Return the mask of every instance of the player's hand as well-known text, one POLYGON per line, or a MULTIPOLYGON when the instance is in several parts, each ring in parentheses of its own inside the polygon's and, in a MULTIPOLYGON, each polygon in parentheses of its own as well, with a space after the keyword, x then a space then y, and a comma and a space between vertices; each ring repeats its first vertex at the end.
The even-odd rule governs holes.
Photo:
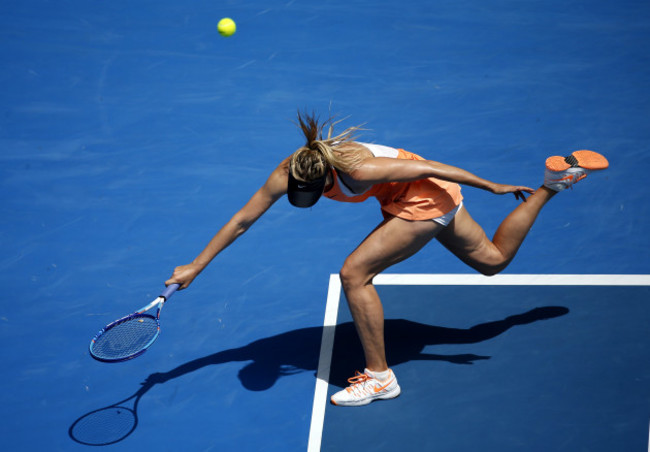
POLYGON ((187 288, 201 271, 202 269, 199 265, 195 264, 189 264, 187 265, 183 265, 175 268, 172 275, 170 279, 165 282, 165 285, 176 284, 180 284, 180 290, 187 288))
POLYGON ((513 193, 517 200, 521 199, 521 201, 526 202, 525 193, 533 194, 535 190, 529 187, 523 186, 519 186, 500 184, 494 184, 491 190, 492 193, 501 195, 502 194, 513 193))

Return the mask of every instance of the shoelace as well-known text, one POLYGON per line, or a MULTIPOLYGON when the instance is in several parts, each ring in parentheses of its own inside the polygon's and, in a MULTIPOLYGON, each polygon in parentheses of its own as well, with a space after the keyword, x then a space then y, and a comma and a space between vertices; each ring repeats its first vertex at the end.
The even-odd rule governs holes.
POLYGON ((360 371, 355 371, 355 376, 347 379, 350 385, 346 390, 350 393, 354 393, 360 395, 367 393, 366 383, 372 379, 367 374, 359 372, 360 371))

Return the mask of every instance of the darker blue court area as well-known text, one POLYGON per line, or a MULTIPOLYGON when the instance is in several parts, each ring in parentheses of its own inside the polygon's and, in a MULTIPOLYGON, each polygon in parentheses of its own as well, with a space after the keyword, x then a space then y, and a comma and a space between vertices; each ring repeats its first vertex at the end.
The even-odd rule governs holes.
MULTIPOLYGON (((342 127, 365 124, 362 140, 406 149, 430 159, 459 166, 496 182, 539 187, 546 157, 589 148, 607 155, 611 167, 559 195, 544 209, 508 272, 512 274, 650 274, 649 144, 650 88, 650 3, 636 0, 458 0, 395 2, 386 0, 176 1, 4 0, 0 5, 0 283, 5 293, 0 299, 0 434, 2 451, 159 450, 303 451, 307 449, 329 276, 382 218, 375 201, 350 206, 326 200, 307 210, 294 209, 284 198, 206 269, 189 290, 177 293, 163 309, 161 338, 143 356, 122 364, 102 364, 89 358, 88 343, 101 327, 156 298, 175 266, 191 262, 215 233, 248 200, 279 162, 304 143, 294 122, 297 109, 337 115, 342 127), (224 39, 215 28, 221 17, 232 17, 238 26, 236 35, 224 39)), ((405 391, 395 403, 376 404, 361 412, 327 410, 323 449, 347 450, 362 443, 351 427, 376 433, 363 443, 381 451, 393 446, 470 450, 579 450, 612 445, 643 449, 647 444, 647 345, 640 328, 647 320, 647 292, 640 288, 435 288, 385 288, 391 358, 405 391), (535 308, 550 305, 569 311, 541 321, 535 308), (375 440, 377 432, 389 425, 393 435, 375 440), (413 341, 403 335, 405 329, 417 333, 413 341)), ((491 236, 517 201, 464 187, 464 206, 491 236)), ((434 242, 411 259, 389 270, 393 273, 468 273, 472 271, 434 242)), ((342 311, 330 391, 340 387, 360 363, 352 329, 342 311)))
MULTIPOLYGON (((452 451, 490 450, 507 451, 583 451, 642 450, 647 446, 650 397, 650 340, 647 336, 649 287, 535 287, 481 286, 475 287, 383 286, 378 289, 386 310, 385 334, 388 360, 403 391, 397 400, 375 402, 362 410, 329 406, 326 411, 322 450, 334 451, 367 447, 379 450, 396 450, 408 444, 409 449, 452 451)), ((353 375, 354 365, 363 366, 363 354, 346 306, 342 306, 336 333, 329 395, 347 386, 346 378, 353 375)))

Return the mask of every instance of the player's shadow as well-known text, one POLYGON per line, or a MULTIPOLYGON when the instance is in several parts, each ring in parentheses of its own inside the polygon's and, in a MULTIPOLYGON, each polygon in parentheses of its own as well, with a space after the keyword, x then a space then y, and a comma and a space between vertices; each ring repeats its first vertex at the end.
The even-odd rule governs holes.
MULTIPOLYGON (((89 412, 77 419, 70 427, 68 433, 71 439, 78 443, 86 445, 103 446, 117 443, 130 436, 138 424, 137 407, 142 396, 157 385, 209 366, 233 362, 249 362, 239 371, 238 376, 243 386, 250 391, 262 391, 271 388, 280 377, 306 371, 317 371, 317 366, 323 327, 311 327, 291 331, 255 341, 245 346, 222 351, 187 362, 167 372, 150 374, 138 390, 129 397, 106 407, 89 412)), ((514 327, 566 315, 570 310, 564 307, 543 307, 496 321, 480 324, 468 329, 462 329, 434 326, 402 319, 389 319, 385 321, 385 331, 387 356, 392 366, 415 360, 433 360, 465 365, 491 358, 470 353, 449 355, 425 353, 424 349, 429 346, 448 344, 473 344, 491 339, 514 327)), ((353 323, 348 322, 330 328, 336 328, 333 354, 338 364, 331 367, 329 383, 341 387, 345 385, 351 366, 363 364, 363 352, 353 323)))
MULTIPOLYGON (((168 372, 152 374, 146 380, 151 383, 162 383, 208 366, 232 362, 249 362, 238 372, 238 377, 245 388, 252 391, 262 391, 271 388, 280 377, 304 371, 316 371, 323 327, 310 327, 295 330, 255 341, 245 346, 218 352, 186 363, 168 372)), ((456 354, 450 355, 423 353, 424 347, 447 344, 472 344, 492 339, 513 327, 562 316, 570 311, 564 307, 542 307, 500 320, 480 324, 467 329, 452 328, 429 325, 403 319, 386 319, 385 324, 386 354, 392 367, 413 360, 433 360, 466 365, 491 357, 472 354, 456 354)), ((336 326, 333 355, 337 361, 332 365, 329 383, 341 387, 345 386, 352 366, 362 366, 364 362, 361 346, 353 323, 347 322, 336 326)))

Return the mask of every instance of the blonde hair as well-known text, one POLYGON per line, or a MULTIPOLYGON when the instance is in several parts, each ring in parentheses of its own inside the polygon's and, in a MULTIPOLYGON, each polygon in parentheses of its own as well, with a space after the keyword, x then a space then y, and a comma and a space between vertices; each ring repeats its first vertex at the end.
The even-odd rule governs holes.
POLYGON ((296 179, 306 182, 310 182, 325 175, 331 166, 341 171, 348 173, 358 168, 364 158, 361 153, 350 150, 346 151, 338 150, 337 147, 343 143, 353 141, 356 133, 362 129, 357 126, 348 128, 334 137, 334 126, 341 121, 334 121, 331 117, 321 124, 314 115, 302 114, 298 112, 298 124, 306 139, 306 144, 294 152, 290 161, 290 170, 296 179), (328 128, 327 137, 323 139, 323 132, 324 128, 328 128))

